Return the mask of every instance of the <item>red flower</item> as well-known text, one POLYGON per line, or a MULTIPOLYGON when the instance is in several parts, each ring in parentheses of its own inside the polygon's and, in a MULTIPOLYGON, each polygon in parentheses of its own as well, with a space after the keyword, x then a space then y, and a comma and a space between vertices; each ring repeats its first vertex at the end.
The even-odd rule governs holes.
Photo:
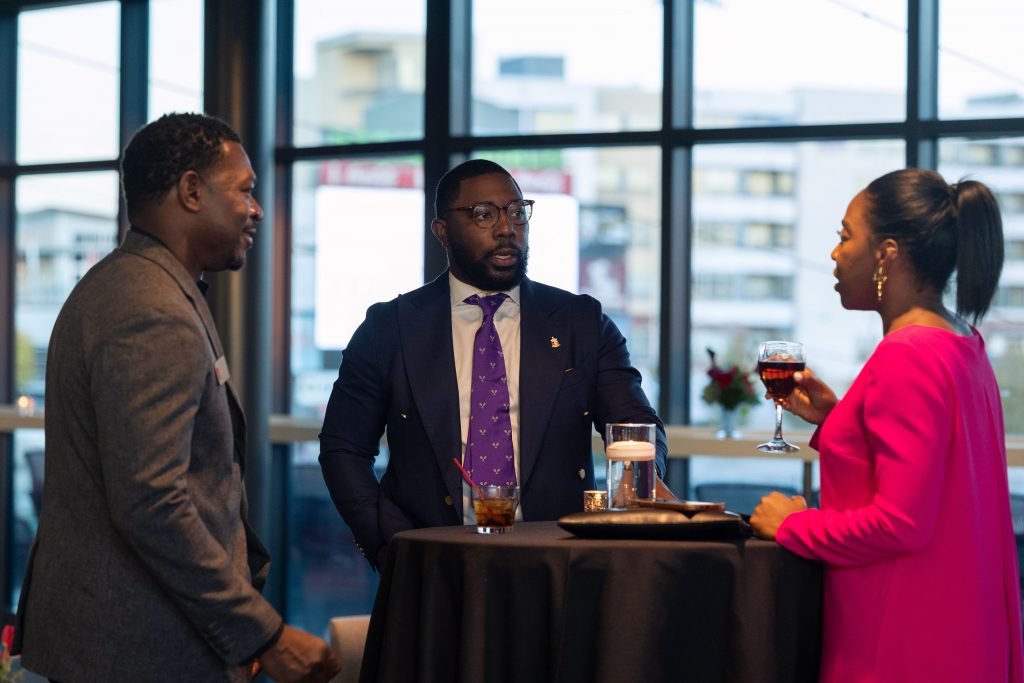
POLYGON ((14 634, 14 626, 8 625, 3 627, 2 631, 0 631, 0 641, 4 647, 5 651, 9 653, 13 642, 14 634))
POLYGON ((731 386, 738 371, 738 367, 734 366, 726 371, 719 371, 713 379, 722 389, 726 389, 731 386))
POLYGON ((711 367, 707 370, 707 374, 710 379, 702 394, 703 400, 709 404, 720 404, 728 409, 733 409, 742 404, 756 404, 758 400, 748 374, 735 365, 726 370, 717 365, 715 352, 708 348, 707 353, 711 362, 711 367))

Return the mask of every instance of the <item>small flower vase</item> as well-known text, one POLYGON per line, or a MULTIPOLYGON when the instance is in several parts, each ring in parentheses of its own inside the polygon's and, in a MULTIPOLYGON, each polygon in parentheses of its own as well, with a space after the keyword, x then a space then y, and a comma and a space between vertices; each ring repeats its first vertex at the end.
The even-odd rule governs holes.
POLYGON ((739 411, 737 407, 729 408, 720 405, 721 411, 721 416, 720 427, 715 435, 717 439, 724 439, 739 438, 740 435, 736 428, 739 411))

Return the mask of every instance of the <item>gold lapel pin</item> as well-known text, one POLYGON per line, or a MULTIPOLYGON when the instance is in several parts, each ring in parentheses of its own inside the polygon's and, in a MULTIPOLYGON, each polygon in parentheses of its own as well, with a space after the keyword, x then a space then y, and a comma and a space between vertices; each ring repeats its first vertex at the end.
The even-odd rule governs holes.
POLYGON ((551 337, 550 339, 550 343, 552 348, 559 348, 560 344, 559 340, 555 337, 551 337))

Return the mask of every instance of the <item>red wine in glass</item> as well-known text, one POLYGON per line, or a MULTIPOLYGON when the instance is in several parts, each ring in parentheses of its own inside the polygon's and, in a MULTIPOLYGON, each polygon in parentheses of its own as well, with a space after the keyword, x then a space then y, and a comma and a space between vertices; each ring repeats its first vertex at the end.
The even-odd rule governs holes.
POLYGON ((790 395, 795 389, 794 373, 805 370, 805 359, 802 344, 788 341, 770 341, 760 344, 758 351, 758 371, 770 398, 774 400, 776 417, 774 437, 771 441, 761 444, 757 447, 758 451, 773 453, 790 453, 799 451, 799 447, 786 441, 782 434, 782 409, 781 401, 790 395))
POLYGON ((805 369, 806 362, 787 359, 771 359, 758 362, 758 372, 770 398, 775 399, 784 399, 792 393, 796 385, 793 377, 794 373, 805 369))

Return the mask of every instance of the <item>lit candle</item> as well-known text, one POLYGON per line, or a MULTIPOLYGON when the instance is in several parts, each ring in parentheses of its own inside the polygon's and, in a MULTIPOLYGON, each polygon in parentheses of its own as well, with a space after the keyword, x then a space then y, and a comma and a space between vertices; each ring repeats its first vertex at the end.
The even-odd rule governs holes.
POLYGON ((649 442, 645 441, 631 441, 627 440, 614 442, 608 445, 606 449, 606 456, 608 460, 653 460, 655 457, 655 446, 649 442))

